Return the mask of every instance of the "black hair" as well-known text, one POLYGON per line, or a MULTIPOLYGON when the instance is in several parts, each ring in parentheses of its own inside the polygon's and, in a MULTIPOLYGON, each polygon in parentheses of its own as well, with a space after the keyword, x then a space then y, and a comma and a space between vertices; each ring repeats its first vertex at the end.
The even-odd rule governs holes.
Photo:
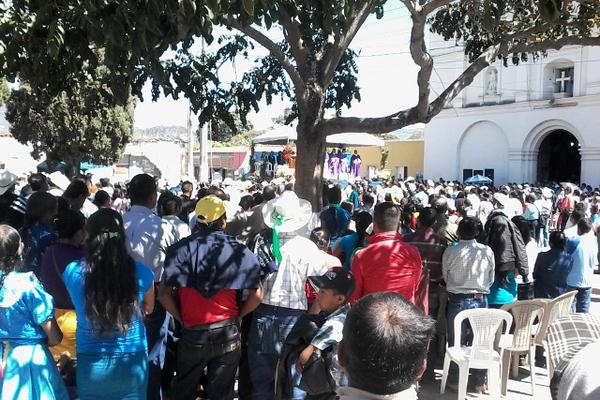
POLYGON ((329 246, 330 236, 328 231, 321 228, 316 228, 311 231, 310 236, 310 240, 315 243, 320 250, 327 250, 329 246))
POLYGON ((354 210, 354 205, 351 203, 347 201, 345 201, 340 204, 341 208, 345 209, 351 215, 353 214, 354 210))
POLYGON ((226 194, 223 190, 216 186, 211 186, 208 190, 208 194, 206 195, 213 195, 224 201, 228 201, 230 196, 226 194))
POLYGON ((36 192, 41 190, 47 187, 48 185, 48 181, 46 176, 40 173, 34 173, 29 176, 28 180, 28 184, 31 186, 31 190, 36 192))
POLYGON ((57 211, 58 205, 57 198, 49 193, 45 192, 34 192, 29 198, 27 202, 24 227, 29 227, 42 218, 52 212, 57 211))
POLYGON ((578 234, 581 235, 589 233, 592 229, 592 225, 590 221, 588 219, 584 218, 577 223, 577 226, 578 234))
POLYGON ((363 196, 363 203, 366 207, 367 205, 371 206, 373 205, 375 201, 374 197, 370 194, 369 193, 365 193, 363 196))
MULTIPOLYGON (((110 179, 108 178, 100 178, 99 181, 101 187, 109 187, 110 185, 110 179)), ((91 182, 91 179, 90 180, 91 182)))
POLYGON ((330 187, 327 191, 327 199, 329 204, 340 204, 342 199, 342 195, 340 186, 334 185, 336 186, 330 187))
POLYGON ((245 195, 240 199, 239 206, 245 211, 250 210, 255 205, 254 198, 252 195, 245 195))
POLYGON ((65 191, 62 196, 68 199, 75 199, 83 197, 87 197, 89 194, 89 190, 85 182, 79 179, 74 179, 69 185, 65 191))
POLYGON ((436 209, 432 207, 425 207, 419 214, 418 221, 422 226, 427 227, 429 228, 434 226, 437 220, 437 217, 438 213, 436 209))
POLYGON ((189 181, 184 181, 181 185, 181 189, 184 194, 187 193, 191 193, 193 190, 193 183, 189 181))
POLYGON ((4 284, 4 280, 9 273, 17 269, 20 263, 20 258, 18 254, 21 241, 21 238, 17 230, 10 226, 2 224, 4 225, 0 225, 0 272, 2 273, 0 277, 0 290, 4 284))
POLYGON ((358 245, 359 247, 363 246, 364 241, 367 235, 367 231, 368 227, 372 224, 373 218, 369 212, 363 211, 355 215, 356 228, 356 232, 358 236, 358 245))
POLYGON ((472 240, 477 238, 481 234, 483 227, 481 222, 478 218, 472 217, 464 217, 460 222, 457 229, 457 234, 461 240, 472 240))
POLYGON ((108 206, 111 198, 109 194, 105 191, 104 190, 100 190, 95 194, 93 204, 94 204, 99 208, 108 206))
POLYGON ((85 247, 85 257, 87 268, 84 280, 85 313, 90 322, 98 331, 99 335, 110 334, 116 328, 123 334, 127 331, 138 308, 137 300, 138 288, 136 277, 136 267, 133 258, 128 254, 125 244, 125 234, 121 215, 115 210, 104 208, 91 215, 86 224, 87 237, 85 247))
POLYGON ((182 212, 183 202, 180 197, 176 196, 171 192, 166 189, 160 196, 157 203, 157 210, 160 217, 165 216, 178 215, 182 212))
POLYGON ((54 220, 53 225, 55 230, 57 234, 60 239, 71 239, 80 230, 84 229, 85 223, 85 218, 81 212, 69 209, 61 209, 58 213, 54 220))
POLYGON ((253 197, 255 205, 261 204, 264 202, 264 198, 262 194, 263 193, 257 192, 253 194, 253 197))
POLYGON ((132 205, 145 205, 157 192, 157 187, 155 179, 151 176, 147 174, 138 174, 131 179, 129 186, 129 193, 132 205))
POLYGON ((274 199, 276 196, 276 194, 274 188, 270 185, 264 186, 262 194, 264 202, 267 202, 274 199))
POLYGON ((563 232, 557 231, 553 231, 552 233, 551 231, 549 238, 549 242, 551 249, 556 249, 563 250, 565 249, 567 240, 563 232))
POLYGON ((429 341, 434 334, 435 322, 396 292, 379 292, 364 297, 352 306, 347 316, 343 331, 343 340, 340 346, 340 361, 348 375, 350 386, 377 395, 389 395, 406 390, 417 381, 427 355, 429 341))
POLYGON ((401 215, 400 210, 394 203, 390 202, 382 202, 377 205, 374 210, 374 214, 373 221, 382 232, 392 231, 396 231, 398 229, 401 215))
POLYGON ((574 224, 578 224, 578 222, 584 218, 584 217, 583 213, 579 210, 578 209, 574 209, 570 216, 571 219, 573 220, 574 224))

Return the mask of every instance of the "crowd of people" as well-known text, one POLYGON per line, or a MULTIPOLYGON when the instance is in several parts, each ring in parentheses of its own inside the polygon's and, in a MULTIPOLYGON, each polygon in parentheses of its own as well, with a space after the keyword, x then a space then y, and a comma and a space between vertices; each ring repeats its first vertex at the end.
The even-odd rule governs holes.
MULTIPOLYGON (((454 344, 454 319, 461 311, 476 308, 498 308, 522 298, 552 298, 576 289, 575 312, 589 313, 592 275, 598 263, 599 191, 590 187, 509 185, 501 187, 465 186, 457 182, 409 181, 373 182, 364 180, 325 182, 321 210, 296 195, 293 183, 282 179, 264 182, 226 180, 200 186, 185 180, 176 188, 160 188, 155 178, 142 173, 121 186, 104 179, 95 185, 86 177, 69 180, 60 174, 31 174, 25 184, 8 171, 0 171, 0 340, 3 350, 0 386, 3 399, 39 398, 124 399, 234 399, 417 399, 416 383, 433 382, 447 343, 454 344)), ((471 378, 474 392, 486 392, 486 373, 474 370, 471 378)), ((450 370, 449 385, 457 385, 457 370, 450 370)), ((468 344, 469 325, 464 324, 461 336, 468 344)))

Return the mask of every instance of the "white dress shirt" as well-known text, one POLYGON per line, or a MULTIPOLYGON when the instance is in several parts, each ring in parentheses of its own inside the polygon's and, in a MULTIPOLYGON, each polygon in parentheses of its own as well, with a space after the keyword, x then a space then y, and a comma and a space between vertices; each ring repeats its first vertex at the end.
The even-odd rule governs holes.
POLYGON ((164 216, 163 219, 164 223, 168 224, 172 226, 172 231, 174 234, 173 243, 176 243, 181 240, 191 235, 191 230, 188 224, 182 221, 179 217, 174 215, 164 216))
POLYGON ((175 242, 175 233, 172 225, 166 223, 148 208, 143 206, 133 205, 131 210, 123 215, 124 224, 126 239, 126 245, 131 256, 137 261, 141 262, 150 268, 154 274, 154 279, 157 283, 161 279, 166 249, 175 242))

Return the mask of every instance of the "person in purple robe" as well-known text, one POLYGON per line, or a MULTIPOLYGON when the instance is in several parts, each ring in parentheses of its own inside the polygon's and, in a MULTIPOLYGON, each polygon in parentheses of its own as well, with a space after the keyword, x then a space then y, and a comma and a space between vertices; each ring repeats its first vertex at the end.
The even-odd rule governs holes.
POLYGON ((354 177, 360 177, 360 170, 362 162, 360 155, 358 154, 356 150, 355 150, 353 155, 351 157, 351 175, 354 177))

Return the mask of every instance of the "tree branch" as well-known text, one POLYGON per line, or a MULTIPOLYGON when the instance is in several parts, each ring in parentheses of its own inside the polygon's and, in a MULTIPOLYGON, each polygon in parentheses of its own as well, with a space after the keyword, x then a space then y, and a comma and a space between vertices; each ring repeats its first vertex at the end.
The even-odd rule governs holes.
POLYGON ((388 116, 376 118, 338 117, 327 119, 321 123, 318 128, 325 136, 338 133, 359 132, 363 132, 375 134, 390 132, 401 128, 410 125, 420 122, 416 107, 414 107, 388 116))
POLYGON ((411 32, 410 53, 416 65, 420 67, 417 77, 417 81, 419 92, 417 110, 419 118, 425 118, 428 113, 428 109, 430 90, 430 80, 433 69, 433 60, 426 50, 425 36, 426 16, 418 12, 412 14, 413 22, 411 32))
POLYGON ((363 0, 355 14, 346 31, 342 37, 328 49, 322 61, 321 76, 321 83, 324 88, 328 87, 334 76, 337 67, 340 61, 359 29, 363 24, 374 8, 370 1, 366 0, 363 0))
POLYGON ((449 5, 453 0, 431 0, 422 6, 422 11, 424 15, 429 15, 436 11, 438 9, 445 6, 449 5))
POLYGON ((436 115, 460 93, 465 88, 471 84, 476 76, 484 69, 496 60, 497 58, 506 47, 506 42, 505 42, 491 46, 485 51, 453 82, 429 105, 427 118, 420 122, 428 122, 436 115))
POLYGON ((292 61, 288 59, 279 46, 265 35, 254 28, 250 26, 246 26, 236 20, 231 18, 228 18, 223 21, 226 26, 232 29, 235 29, 254 40, 268 50, 273 57, 280 63, 289 76, 293 83, 297 98, 304 88, 304 81, 292 63, 292 61))
POLYGON ((521 53, 530 53, 548 50, 558 50, 563 47, 569 45, 592 46, 600 46, 600 37, 586 36, 569 36, 564 38, 543 40, 527 43, 519 43, 509 48, 508 54, 521 53))
POLYGON ((299 73, 303 80, 305 80, 309 77, 311 73, 308 61, 308 53, 303 41, 298 22, 294 20, 284 5, 280 9, 282 17, 279 21, 284 29, 284 35, 290 47, 293 57, 295 58, 299 73))

